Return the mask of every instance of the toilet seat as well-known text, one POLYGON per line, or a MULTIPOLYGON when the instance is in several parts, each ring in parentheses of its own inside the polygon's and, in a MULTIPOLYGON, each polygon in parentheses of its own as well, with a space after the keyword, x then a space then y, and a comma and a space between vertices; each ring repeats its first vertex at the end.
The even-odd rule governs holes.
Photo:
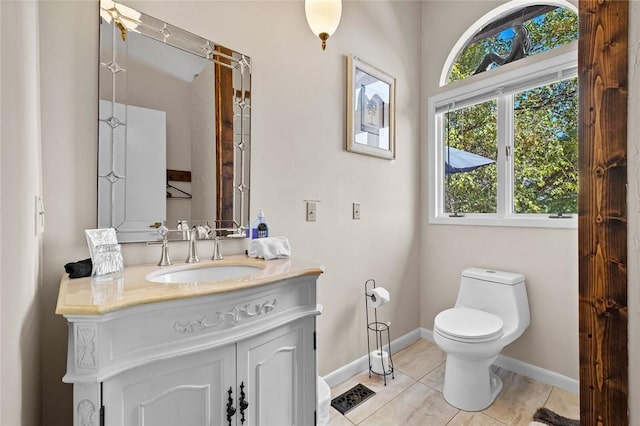
POLYGON ((503 334, 503 320, 496 315, 475 309, 463 307, 456 307, 440 312, 436 317, 434 321, 434 328, 436 332, 449 339, 462 342, 471 343, 479 343, 492 341, 497 339, 503 334))

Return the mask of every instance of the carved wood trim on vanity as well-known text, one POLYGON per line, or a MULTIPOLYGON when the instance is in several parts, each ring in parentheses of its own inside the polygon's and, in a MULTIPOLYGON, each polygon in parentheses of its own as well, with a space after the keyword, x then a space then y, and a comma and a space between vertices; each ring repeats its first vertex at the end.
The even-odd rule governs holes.
POLYGON ((75 364, 77 369, 95 369, 97 366, 97 326, 94 324, 80 324, 75 326, 75 364))
POLYGON ((84 399, 78 402, 77 409, 77 417, 79 426, 93 426, 97 423, 94 423, 94 418, 96 411, 96 407, 89 399, 84 399))
POLYGON ((224 322, 228 322, 232 328, 244 319, 253 317, 271 312, 277 305, 277 300, 275 297, 271 303, 268 300, 261 304, 254 305, 254 312, 250 311, 251 304, 246 304, 240 308, 234 306, 230 311, 224 312, 215 312, 216 319, 210 323, 207 322, 208 317, 206 316, 194 320, 190 319, 182 322, 178 321, 174 323, 174 330, 179 333, 191 333, 197 330, 201 330, 218 326, 224 322))

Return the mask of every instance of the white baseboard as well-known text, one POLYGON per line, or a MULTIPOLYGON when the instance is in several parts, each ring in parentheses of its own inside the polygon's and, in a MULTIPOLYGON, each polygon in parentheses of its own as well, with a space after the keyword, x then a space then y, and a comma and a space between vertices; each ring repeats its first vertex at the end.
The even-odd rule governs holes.
MULTIPOLYGON (((505 369, 549 385, 554 386, 575 394, 579 394, 579 381, 552 371, 544 369, 540 367, 500 354, 499 354, 494 364, 505 369)), ((420 328, 420 336, 425 339, 433 341, 433 331, 425 328, 420 328)))
POLYGON ((563 389, 574 394, 579 394, 579 381, 552 371, 500 354, 495 363, 499 367, 509 370, 538 381, 550 385, 563 389))
POLYGON ((424 327, 420 327, 422 328, 419 328, 420 332, 420 337, 430 341, 432 342, 434 341, 433 336, 433 331, 425 328, 424 327))
MULTIPOLYGON (((340 368, 322 377, 329 386, 329 387, 333 387, 341 383, 355 375, 367 370, 368 366, 368 356, 365 352, 363 356, 340 368)), ((418 328, 390 342, 392 354, 401 350, 414 343, 421 338, 420 331, 418 328)))
MULTIPOLYGON (((500 354, 495 363, 497 366, 552 386, 560 388, 575 394, 579 393, 579 381, 555 372, 500 354)), ((342 367, 322 377, 331 388, 343 382, 351 377, 364 371, 368 368, 368 356, 366 354, 361 357, 342 367)), ((433 342, 433 331, 422 327, 410 332, 391 342, 392 354, 416 342, 420 337, 433 342)))

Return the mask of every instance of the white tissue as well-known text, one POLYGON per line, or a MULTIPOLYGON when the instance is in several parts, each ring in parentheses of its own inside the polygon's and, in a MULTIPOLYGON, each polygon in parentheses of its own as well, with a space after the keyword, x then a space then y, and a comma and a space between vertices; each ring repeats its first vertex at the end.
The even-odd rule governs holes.
POLYGON ((367 302, 370 307, 376 308, 382 306, 390 301, 390 296, 389 291, 382 287, 377 287, 367 291, 367 302))
POLYGON ((389 374, 391 371, 389 367, 389 357, 387 352, 383 350, 376 350, 371 352, 371 368, 374 373, 382 375, 385 374, 389 374))
POLYGON ((254 239, 249 244, 248 251, 248 256, 252 257, 263 258, 269 260, 279 258, 288 258, 290 255, 290 246, 287 237, 273 237, 254 239))

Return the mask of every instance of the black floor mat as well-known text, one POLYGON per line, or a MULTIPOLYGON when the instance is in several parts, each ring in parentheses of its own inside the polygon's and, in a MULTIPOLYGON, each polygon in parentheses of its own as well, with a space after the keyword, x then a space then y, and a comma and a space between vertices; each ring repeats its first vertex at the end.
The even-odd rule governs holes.
POLYGON ((361 384, 359 384, 335 398, 331 400, 331 405, 343 415, 371 397, 375 395, 375 392, 361 384))

